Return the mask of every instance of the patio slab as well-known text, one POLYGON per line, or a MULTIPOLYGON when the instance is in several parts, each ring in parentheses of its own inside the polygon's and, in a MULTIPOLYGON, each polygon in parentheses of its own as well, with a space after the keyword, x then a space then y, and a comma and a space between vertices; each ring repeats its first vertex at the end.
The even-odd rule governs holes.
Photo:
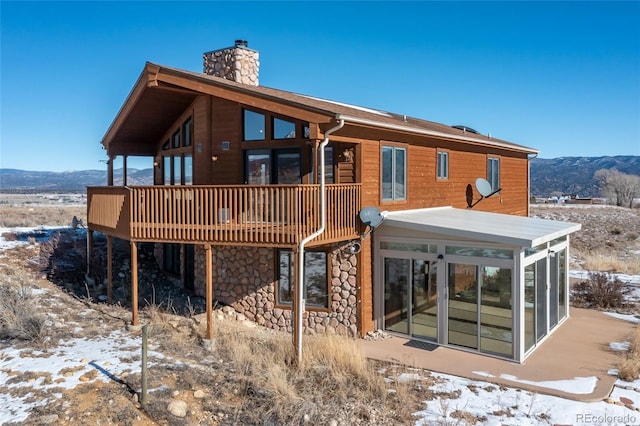
POLYGON ((623 354, 608 347, 611 342, 626 342, 635 329, 635 324, 594 310, 571 308, 569 317, 523 364, 452 348, 427 344, 396 336, 376 341, 358 340, 367 358, 396 362, 412 367, 523 389, 528 391, 586 402, 599 401, 609 397, 617 378, 606 373, 616 367, 623 354), (584 389, 577 388, 576 383, 581 383, 575 378, 590 378, 597 377, 596 386, 592 389, 586 384, 584 389), (570 381, 572 385, 563 387, 561 381, 570 381))

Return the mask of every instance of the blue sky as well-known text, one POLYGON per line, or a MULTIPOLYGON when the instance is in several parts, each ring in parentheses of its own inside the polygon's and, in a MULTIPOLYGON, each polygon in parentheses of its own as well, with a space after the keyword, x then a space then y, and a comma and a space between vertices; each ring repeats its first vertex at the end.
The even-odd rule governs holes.
POLYGON ((105 154, 99 143, 147 61, 202 72, 202 53, 232 45, 235 39, 246 39, 260 54, 260 85, 451 124, 463 124, 492 136, 539 149, 541 158, 572 156, 640 155, 640 2, 140 2, 14 2, 0 1, 1 62, 0 167, 33 170, 105 169, 105 154))

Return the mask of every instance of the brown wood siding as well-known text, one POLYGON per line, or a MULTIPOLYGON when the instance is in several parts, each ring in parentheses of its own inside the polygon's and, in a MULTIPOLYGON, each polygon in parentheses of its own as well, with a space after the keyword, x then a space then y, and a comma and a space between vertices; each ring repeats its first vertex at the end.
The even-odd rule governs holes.
POLYGON ((461 208, 467 208, 466 193, 468 184, 472 187, 475 201, 480 197, 475 188, 475 181, 478 177, 487 179, 487 157, 495 157, 500 159, 500 174, 501 192, 477 204, 474 208, 478 210, 519 215, 526 215, 528 202, 528 161, 526 155, 515 156, 511 153, 493 153, 456 150, 445 144, 441 146, 407 145, 399 145, 407 148, 407 199, 402 201, 382 202, 380 198, 380 176, 381 172, 380 157, 381 145, 393 145, 397 142, 386 142, 368 141, 359 147, 360 156, 357 160, 362 170, 363 206, 375 206, 383 210, 391 211, 446 206, 461 208), (447 179, 437 179, 437 151, 447 151, 449 155, 449 171, 447 179))
POLYGON ((357 160, 361 167, 362 191, 362 207, 373 206, 380 206, 380 149, 378 143, 366 143, 361 145, 360 154, 357 160))
POLYGON ((359 264, 359 277, 357 297, 359 302, 359 331, 362 338, 368 331, 374 331, 373 298, 373 258, 371 238, 368 238, 362 242, 362 249, 360 253, 359 264))
POLYGON ((219 185, 223 185, 227 184, 231 185, 244 183, 243 174, 243 154, 241 141, 242 139, 242 109, 241 105, 235 102, 213 97, 212 122, 212 145, 211 149, 212 155, 217 156, 218 160, 212 163, 212 180, 211 184, 219 185), (228 141, 229 143, 229 150, 222 150, 222 143, 228 141))
POLYGON ((209 96, 200 96, 193 105, 193 123, 194 127, 193 131, 194 135, 193 140, 194 149, 193 156, 193 183, 196 185, 205 185, 211 183, 211 135, 210 108, 211 108, 209 96))

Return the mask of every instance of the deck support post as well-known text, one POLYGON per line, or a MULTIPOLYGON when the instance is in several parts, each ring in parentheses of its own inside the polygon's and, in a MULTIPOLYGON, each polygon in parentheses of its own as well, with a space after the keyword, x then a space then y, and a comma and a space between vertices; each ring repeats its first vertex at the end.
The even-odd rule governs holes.
POLYGON ((108 303, 112 303, 112 282, 113 278, 112 257, 112 236, 108 235, 107 238, 107 260, 106 258, 107 266, 107 299, 108 303))
POLYGON ((115 158, 114 156, 110 156, 108 161, 107 162, 108 168, 107 181, 107 185, 109 186, 113 186, 114 184, 114 165, 113 165, 115 158))
POLYGON ((127 166, 127 156, 125 155, 123 155, 123 186, 127 186, 128 185, 127 166))
POLYGON ((204 247, 205 251, 205 257, 206 301, 206 306, 207 328, 207 339, 212 340, 213 338, 212 320, 213 320, 212 314, 213 304, 213 289, 212 280, 213 282, 212 273, 212 249, 210 244, 206 244, 204 247))
POLYGON ((132 307, 132 325, 139 325, 138 312, 138 252, 137 245, 135 241, 131 241, 131 281, 132 289, 131 293, 132 307))

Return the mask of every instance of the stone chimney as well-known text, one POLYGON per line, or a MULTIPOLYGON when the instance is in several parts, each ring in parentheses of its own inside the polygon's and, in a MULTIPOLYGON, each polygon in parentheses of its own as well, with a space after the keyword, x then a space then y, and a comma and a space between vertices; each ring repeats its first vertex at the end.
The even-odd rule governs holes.
POLYGON ((246 40, 236 40, 233 47, 226 48, 209 52, 203 53, 203 73, 210 75, 220 77, 240 83, 256 86, 258 86, 259 62, 259 55, 257 51, 248 48, 248 44, 246 40))

